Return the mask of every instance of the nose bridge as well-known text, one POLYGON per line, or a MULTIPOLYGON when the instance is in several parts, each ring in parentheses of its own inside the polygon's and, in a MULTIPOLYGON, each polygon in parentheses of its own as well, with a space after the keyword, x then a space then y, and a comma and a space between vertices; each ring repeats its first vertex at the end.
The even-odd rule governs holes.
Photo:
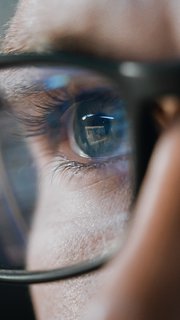
MULTIPOLYGON (((176 222, 178 219, 180 223, 180 202, 178 195, 178 187, 180 187, 180 123, 179 121, 173 125, 173 126, 163 133, 158 142, 153 152, 145 178, 143 184, 141 188, 140 195, 136 205, 137 219, 141 226, 142 221, 148 221, 145 219, 150 219, 146 226, 148 229, 150 225, 150 221, 154 221, 154 217, 159 222, 161 217, 163 219, 161 220, 172 219, 175 221, 173 217, 173 212, 177 212, 176 222), (139 204, 141 204, 141 209, 143 205, 147 206, 146 210, 139 209, 139 204), (163 213, 167 211, 167 214, 163 213)), ((180 231, 179 234, 180 237, 180 231)))

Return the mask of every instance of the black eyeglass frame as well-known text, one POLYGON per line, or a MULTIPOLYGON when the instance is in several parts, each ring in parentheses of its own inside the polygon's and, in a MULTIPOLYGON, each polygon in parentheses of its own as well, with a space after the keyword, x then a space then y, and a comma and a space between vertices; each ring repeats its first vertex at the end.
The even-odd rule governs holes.
MULTIPOLYGON (((146 170, 157 136, 150 118, 149 113, 152 105, 151 101, 156 97, 160 97, 166 95, 180 96, 180 61, 149 62, 129 61, 120 61, 103 58, 76 53, 66 52, 59 52, 55 53, 39 54, 37 53, 0 55, 0 70, 7 68, 31 65, 55 65, 81 67, 98 72, 107 77, 117 84, 127 103, 128 112, 131 124, 131 133, 134 152, 134 165, 135 179, 134 198, 136 198, 146 170)), ((113 252, 109 252, 107 255, 99 256, 92 260, 66 267, 47 271, 36 271, 6 270, 0 270, 0 283, 12 283, 23 284, 42 283, 52 281, 63 280, 79 276, 97 270, 105 265, 113 256, 113 252)))

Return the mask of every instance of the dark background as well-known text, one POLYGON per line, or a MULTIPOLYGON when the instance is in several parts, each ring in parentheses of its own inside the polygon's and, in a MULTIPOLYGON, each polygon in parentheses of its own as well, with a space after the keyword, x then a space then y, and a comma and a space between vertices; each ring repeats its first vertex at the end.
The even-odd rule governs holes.
MULTIPOLYGON (((0 284, 0 320, 8 320, 12 319, 21 320, 34 320, 32 308, 27 287, 23 286, 13 285, 4 285, 0 284)), ((17 0, 0 0, 0 37, 2 38, 6 31, 8 24, 9 19, 12 17, 15 11, 17 3, 17 0)))

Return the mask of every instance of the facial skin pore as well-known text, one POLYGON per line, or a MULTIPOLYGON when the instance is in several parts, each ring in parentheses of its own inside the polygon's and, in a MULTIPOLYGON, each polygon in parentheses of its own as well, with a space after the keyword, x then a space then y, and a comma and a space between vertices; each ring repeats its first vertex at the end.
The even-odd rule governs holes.
MULTIPOLYGON (((180 225, 178 216, 180 212, 179 194, 171 190, 179 190, 180 184, 180 167, 179 141, 180 134, 178 125, 172 126, 158 144, 155 150, 139 199, 135 208, 135 217, 129 237, 123 251, 108 268, 96 274, 60 283, 52 283, 32 286, 32 295, 37 318, 41 320, 50 319, 76 320, 84 318, 90 300, 96 293, 100 301, 94 316, 90 309, 90 319, 97 320, 152 319, 177 319, 180 314, 177 299, 180 289, 180 283, 178 273, 180 265, 179 231, 180 225), (107 284, 103 290, 102 285, 106 280, 107 284), (171 268, 167 266, 170 260, 171 268), (158 301, 153 297, 158 296, 158 301)), ((108 0, 21 0, 17 11, 10 25, 3 47, 4 52, 44 51, 57 49, 78 50, 104 56, 122 59, 165 59, 178 57, 180 52, 180 32, 179 21, 180 5, 178 1, 172 0, 152 0, 146 1, 108 0)), ((116 176, 102 180, 99 173, 90 184, 86 179, 84 189, 72 188, 71 193, 73 204, 68 206, 72 221, 76 221, 77 210, 86 220, 86 215, 91 216, 111 212, 111 217, 115 216, 121 204, 121 211, 126 210, 129 199, 129 189, 124 196, 119 189, 119 181, 116 176), (86 205, 86 212, 82 206, 82 198, 86 205), (122 205, 122 198, 125 199, 122 205)), ((39 209, 35 220, 29 256, 29 264, 33 267, 43 268, 46 264, 53 263, 57 257, 51 257, 47 260, 43 261, 43 253, 48 245, 46 241, 46 234, 43 235, 43 225, 51 224, 47 208, 51 208, 56 205, 55 217, 60 215, 63 222, 63 206, 67 208, 70 195, 67 191, 67 185, 64 181, 64 190, 61 194, 61 205, 57 205, 58 194, 56 185, 52 189, 47 202, 43 202, 44 208, 39 209), (41 229, 42 243, 38 244, 38 235, 41 229), (36 245, 36 259, 33 252, 36 245)), ((47 194, 49 190, 45 180, 43 194, 47 194)), ((54 229, 49 230, 50 234, 54 233, 54 229)))

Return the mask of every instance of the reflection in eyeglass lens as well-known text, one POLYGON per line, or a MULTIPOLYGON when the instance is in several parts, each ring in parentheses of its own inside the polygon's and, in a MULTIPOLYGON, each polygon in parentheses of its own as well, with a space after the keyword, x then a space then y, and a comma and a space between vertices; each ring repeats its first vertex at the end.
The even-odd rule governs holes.
POLYGON ((132 181, 129 164, 132 154, 132 148, 129 141, 129 125, 127 117, 127 107, 119 88, 107 78, 94 72, 79 68, 63 67, 37 67, 29 66, 21 68, 13 68, 1 71, 0 75, 1 115, 0 144, 1 148, 0 167, 1 182, 0 189, 1 215, 0 232, 0 247, 3 253, 0 259, 1 268, 15 268, 47 269, 60 267, 92 258, 107 251, 111 247, 119 243, 127 217, 131 196, 132 181))

